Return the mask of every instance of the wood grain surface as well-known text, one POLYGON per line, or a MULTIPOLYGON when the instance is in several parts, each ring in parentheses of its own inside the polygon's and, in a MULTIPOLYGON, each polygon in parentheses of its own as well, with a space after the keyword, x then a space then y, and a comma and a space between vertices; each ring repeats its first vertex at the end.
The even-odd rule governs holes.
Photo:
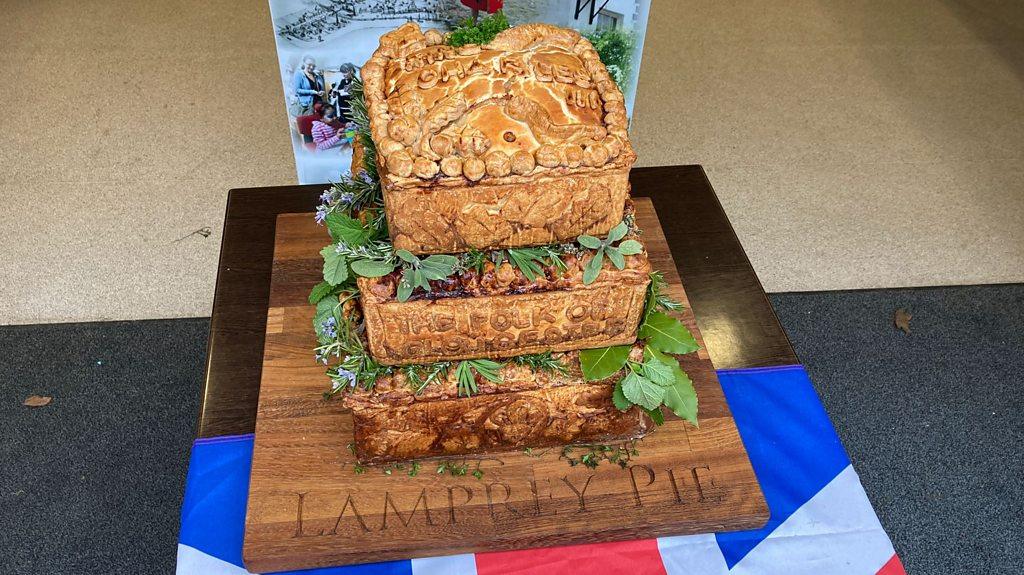
MULTIPOLYGON (((325 401, 321 395, 328 385, 323 366, 313 361, 312 307, 305 301, 310 287, 319 280, 321 262, 318 252, 329 240, 308 214, 282 214, 278 219, 243 556, 248 570, 262 572, 440 555, 755 528, 767 521, 768 510, 705 348, 683 358, 683 367, 695 383, 700 403, 699 429, 670 415, 666 423, 637 444, 639 452, 625 469, 605 462, 595 469, 569 465, 555 448, 532 457, 520 451, 454 459, 484 471, 482 478, 436 474, 437 462, 425 461, 415 478, 399 470, 387 475, 374 466, 357 475, 348 445, 352 440, 352 419, 337 400, 325 401)), ((688 303, 651 200, 638 198, 637 217, 654 268, 664 271, 672 296, 688 303)), ((703 344, 690 306, 680 317, 703 344)))

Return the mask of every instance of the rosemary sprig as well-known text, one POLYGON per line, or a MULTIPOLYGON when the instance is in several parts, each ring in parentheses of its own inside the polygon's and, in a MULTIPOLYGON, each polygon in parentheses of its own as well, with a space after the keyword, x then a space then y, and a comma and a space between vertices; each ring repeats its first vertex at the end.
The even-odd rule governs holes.
POLYGON ((515 364, 529 367, 535 371, 546 371, 551 373, 568 374, 568 368, 558 359, 554 358, 551 351, 542 353, 528 354, 514 357, 510 360, 515 364))

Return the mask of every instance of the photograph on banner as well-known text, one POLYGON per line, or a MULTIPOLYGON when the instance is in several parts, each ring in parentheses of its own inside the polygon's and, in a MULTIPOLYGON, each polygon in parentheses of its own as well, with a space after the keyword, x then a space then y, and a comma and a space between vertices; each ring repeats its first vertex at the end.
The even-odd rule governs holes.
POLYGON ((349 170, 355 129, 348 112, 349 90, 353 79, 378 46, 381 35, 411 20, 422 27, 450 31, 467 20, 487 18, 500 11, 511 25, 533 22, 543 22, 576 29, 588 37, 624 93, 628 115, 632 113, 650 4, 650 0, 269 0, 290 133, 295 156, 298 180, 302 184, 334 182, 349 170))

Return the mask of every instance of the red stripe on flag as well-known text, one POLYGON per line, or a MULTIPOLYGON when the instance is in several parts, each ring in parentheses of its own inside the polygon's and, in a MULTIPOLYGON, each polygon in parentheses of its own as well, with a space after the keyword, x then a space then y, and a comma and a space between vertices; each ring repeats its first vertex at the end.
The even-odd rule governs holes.
POLYGON ((877 575, 907 575, 898 556, 894 554, 891 558, 877 573, 877 575))
POLYGON ((552 573, 567 574, 577 573, 587 575, 603 574, 662 575, 666 573, 655 539, 640 540, 504 552, 476 553, 477 575, 548 575, 552 573))

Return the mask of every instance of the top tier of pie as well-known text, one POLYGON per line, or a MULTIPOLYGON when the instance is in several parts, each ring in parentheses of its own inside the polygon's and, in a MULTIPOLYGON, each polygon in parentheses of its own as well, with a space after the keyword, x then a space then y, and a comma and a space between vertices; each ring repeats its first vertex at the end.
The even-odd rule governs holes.
POLYGON ((582 233, 601 234, 617 224, 628 187, 627 177, 636 156, 627 138, 627 118, 623 97, 590 42, 574 31, 544 24, 528 24, 505 30, 487 45, 447 46, 441 33, 409 23, 381 37, 380 46, 362 70, 365 97, 388 214, 396 247, 419 253, 462 251, 472 248, 511 247, 568 240, 582 233), (412 192, 440 192, 440 197, 412 200, 397 195, 412 192), (419 202, 404 208, 394 205, 408 201, 419 202))

